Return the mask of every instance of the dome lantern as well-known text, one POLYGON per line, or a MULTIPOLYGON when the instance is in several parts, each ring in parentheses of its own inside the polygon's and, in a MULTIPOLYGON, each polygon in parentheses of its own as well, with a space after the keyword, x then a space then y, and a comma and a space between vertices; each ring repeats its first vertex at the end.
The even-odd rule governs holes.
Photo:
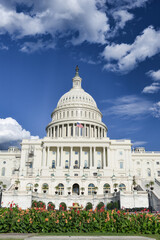
POLYGON ((76 73, 75 76, 72 80, 73 82, 73 88, 76 89, 81 89, 81 82, 82 80, 79 75, 79 69, 77 64, 75 71, 76 69, 76 73))

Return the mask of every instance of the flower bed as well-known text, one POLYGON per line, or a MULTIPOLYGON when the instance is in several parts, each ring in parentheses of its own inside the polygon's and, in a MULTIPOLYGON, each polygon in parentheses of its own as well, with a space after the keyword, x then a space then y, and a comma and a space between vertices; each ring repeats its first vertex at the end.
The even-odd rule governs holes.
POLYGON ((133 213, 131 214, 127 212, 114 210, 110 211, 106 211, 103 207, 98 211, 93 211, 91 210, 87 211, 83 210, 79 211, 72 210, 70 211, 66 211, 46 210, 45 205, 40 208, 34 208, 23 210, 17 207, 12 207, 12 205, 8 208, 0 208, 0 233, 14 232, 21 233, 47 233, 52 232, 56 233, 69 232, 86 232, 121 233, 137 233, 149 234, 160 233, 160 215, 158 214, 154 215, 148 212, 133 213))

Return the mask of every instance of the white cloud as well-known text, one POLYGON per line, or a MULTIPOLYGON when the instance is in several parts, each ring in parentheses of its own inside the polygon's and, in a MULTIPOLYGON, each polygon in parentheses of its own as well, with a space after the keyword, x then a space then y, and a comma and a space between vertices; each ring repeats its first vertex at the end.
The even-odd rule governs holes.
POLYGON ((112 5, 113 5, 118 8, 127 9, 131 9, 139 7, 143 7, 148 0, 113 0, 115 1, 111 0, 107 0, 107 2, 111 4, 112 5))
POLYGON ((143 115, 148 115, 149 114, 149 110, 152 106, 153 105, 152 102, 142 98, 135 95, 128 95, 130 96, 125 96, 118 98, 113 101, 113 105, 105 110, 103 112, 104 115, 115 115, 121 117, 139 117, 143 115))
POLYGON ((160 70, 155 71, 151 70, 148 72, 147 71, 147 75, 151 77, 154 81, 160 81, 160 70))
POLYGON ((153 116, 157 118, 160 118, 160 101, 156 103, 155 103, 151 109, 153 116))
POLYGON ((101 54, 104 59, 108 61, 107 65, 106 63, 104 67, 104 68, 108 70, 117 72, 126 73, 134 69, 138 64, 139 63, 143 61, 147 58, 149 58, 160 52, 160 30, 156 30, 151 26, 150 26, 143 31, 141 35, 137 36, 135 40, 132 44, 116 44, 112 43, 111 45, 106 46, 102 54, 101 54))
POLYGON ((157 81, 160 81, 160 70, 155 71, 151 70, 145 74, 149 75, 148 76, 152 78, 154 82, 149 86, 147 86, 143 89, 142 93, 150 93, 152 94, 158 92, 159 89, 160 91, 160 83, 157 81))
POLYGON ((146 86, 143 90, 142 92, 145 93, 151 93, 152 94, 158 92, 158 91, 160 88, 160 84, 158 83, 152 83, 150 86, 146 86))
POLYGON ((145 141, 136 141, 132 143, 134 144, 133 145, 134 147, 146 145, 148 143, 145 141))
MULTIPOLYGON (((80 44, 84 42, 106 44, 108 39, 115 34, 120 29, 124 28, 127 22, 133 19, 134 15, 128 11, 137 7, 142 7, 148 0, 97 0, 65 0, 65 4, 63 0, 12 0, 8 1, 4 0, 0 0, 0 14, 1 18, 0 25, 0 34, 9 33, 12 39, 22 38, 27 36, 34 37, 44 43, 44 39, 43 38, 45 35, 50 36, 54 43, 64 36, 68 36, 68 41, 75 45, 80 44), (112 30, 109 22, 110 17, 114 22, 115 27, 112 30), (110 7, 107 6, 109 2, 110 7)), ((45 44, 40 44, 35 47, 34 40, 32 45, 30 44, 29 48, 26 48, 28 52, 32 52, 31 46, 34 52, 39 48, 38 47, 46 49, 45 44)), ((52 45, 50 45, 51 49, 52 45)))
POLYGON ((121 28, 121 29, 125 27, 124 26, 127 24, 125 23, 133 19, 134 17, 134 15, 125 10, 118 10, 114 12, 113 11, 113 16, 117 23, 116 28, 116 29, 121 28))
POLYGON ((6 143, 9 142, 21 141, 23 139, 37 139, 40 137, 36 136, 31 136, 30 132, 23 129, 21 125, 14 119, 10 117, 5 119, 0 118, 0 144, 6 143))
POLYGON ((141 117, 152 116, 156 118, 160 118, 160 101, 156 103, 153 102, 142 97, 141 97, 134 95, 128 95, 126 96, 120 97, 116 99, 112 100, 106 100, 108 101, 103 100, 103 103, 108 103, 112 105, 111 107, 108 107, 102 111, 103 115, 112 115, 117 117, 126 118, 132 118, 132 120, 135 120, 141 118, 141 117))
POLYGON ((21 51, 26 53, 30 53, 34 52, 38 50, 42 50, 53 49, 55 48, 55 43, 51 41, 46 41, 48 42, 39 40, 36 42, 25 42, 22 46, 20 50, 21 51))
POLYGON ((7 32, 15 37, 21 38, 28 35, 34 36, 44 34, 49 34, 53 37, 58 36, 70 35, 74 36, 71 40, 73 44, 79 44, 86 41, 93 43, 100 43, 104 44, 106 42, 105 37, 106 32, 109 30, 108 19, 105 13, 96 7, 96 3, 101 3, 102 8, 105 4, 105 2, 98 0, 89 1, 87 0, 65 0, 65 4, 63 0, 36 1, 30 0, 29 2, 20 0, 12 0, 10 5, 1 0, 0 7, 0 14, 1 18, 0 25, 0 30, 1 34, 7 32), (32 7, 30 12, 16 12, 16 4, 25 4, 32 7), (76 37, 74 35, 78 33, 76 37))

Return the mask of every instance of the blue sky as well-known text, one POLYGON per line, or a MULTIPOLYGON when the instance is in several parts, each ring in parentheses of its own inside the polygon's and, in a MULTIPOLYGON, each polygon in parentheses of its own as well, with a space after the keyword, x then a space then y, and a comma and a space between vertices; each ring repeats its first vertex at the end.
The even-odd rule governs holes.
POLYGON ((103 115, 103 122, 108 126, 108 136, 112 139, 131 139, 135 147, 144 146, 148 150, 160 150, 160 143, 159 139, 160 133, 160 19, 159 15, 160 5, 160 0, 68 0, 64 1, 60 0, 0 0, 0 85, 0 149, 15 144, 25 138, 45 137, 45 128, 51 120, 50 116, 60 97, 72 87, 72 78, 75 73, 75 65, 79 66, 83 87, 95 100, 103 115))

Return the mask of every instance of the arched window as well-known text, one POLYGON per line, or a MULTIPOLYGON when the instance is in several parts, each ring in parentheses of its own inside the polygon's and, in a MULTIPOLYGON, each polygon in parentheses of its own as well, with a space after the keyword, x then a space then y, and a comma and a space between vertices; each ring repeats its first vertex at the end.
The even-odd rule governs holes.
POLYGON ((58 186, 59 187, 58 192, 59 195, 64 195, 64 186, 61 182, 58 186))
POLYGON ((151 169, 149 168, 148 167, 147 172, 148 177, 152 176, 151 175, 151 169))
POLYGON ((52 167, 54 170, 55 166, 55 160, 52 160, 52 167))
POLYGON ((110 186, 107 182, 105 185, 104 183, 103 190, 104 195, 106 193, 110 193, 110 186))
POLYGON ((5 176, 5 167, 3 167, 1 172, 1 176, 5 176))
POLYGON ((69 161, 67 160, 65 160, 65 168, 67 168, 68 170, 69 166, 69 161))
POLYGON ((88 185, 88 195, 93 195, 95 190, 95 185, 91 183, 91 184, 88 185))
POLYGON ((121 191, 125 191, 126 189, 126 188, 125 184, 121 183, 119 186, 119 190, 121 191))
POLYGON ((32 183, 28 183, 26 186, 26 190, 28 191, 32 191, 33 189, 33 184, 32 183))

